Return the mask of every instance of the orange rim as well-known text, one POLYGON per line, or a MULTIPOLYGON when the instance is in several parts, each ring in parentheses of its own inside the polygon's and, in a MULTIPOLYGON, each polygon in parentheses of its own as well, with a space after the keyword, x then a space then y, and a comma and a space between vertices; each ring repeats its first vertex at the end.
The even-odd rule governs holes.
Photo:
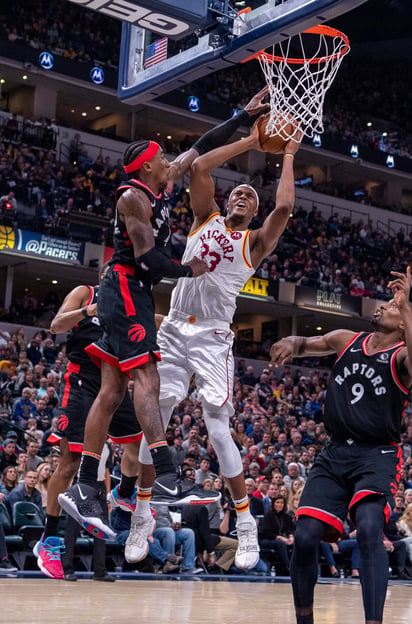
POLYGON ((340 31, 334 28, 324 25, 317 25, 306 30, 301 34, 317 34, 332 37, 340 37, 345 45, 338 53, 311 59, 303 58, 283 57, 267 53, 263 50, 257 52, 240 63, 244 63, 256 58, 264 58, 268 63, 281 62, 285 62, 289 64, 302 64, 307 63, 312 64, 321 63, 341 57, 349 51, 350 43, 348 37, 340 31))

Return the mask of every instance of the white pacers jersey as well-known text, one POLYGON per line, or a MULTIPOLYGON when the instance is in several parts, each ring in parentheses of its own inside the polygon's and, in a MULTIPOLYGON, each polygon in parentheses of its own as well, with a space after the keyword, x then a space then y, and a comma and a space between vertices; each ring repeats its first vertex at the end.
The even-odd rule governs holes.
POLYGON ((171 302, 171 308, 197 318, 214 319, 231 323, 235 312, 237 295, 246 282, 256 272, 250 261, 249 236, 251 230, 234 231, 226 227, 224 217, 215 212, 201 226, 189 234, 185 251, 182 260, 182 264, 187 264, 196 256, 208 264, 211 271, 195 278, 180 278, 172 293, 171 302))

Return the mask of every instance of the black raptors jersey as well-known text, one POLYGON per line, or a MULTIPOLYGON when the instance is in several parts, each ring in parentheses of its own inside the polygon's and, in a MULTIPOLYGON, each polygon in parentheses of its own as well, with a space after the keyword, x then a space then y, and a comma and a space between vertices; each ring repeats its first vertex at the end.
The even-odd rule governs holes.
POLYGON ((355 336, 338 357, 332 371, 327 389, 324 420, 327 430, 333 437, 381 445, 399 441, 401 418, 404 409, 408 391, 401 383, 397 375, 395 363, 396 354, 406 343, 400 342, 392 347, 368 356, 367 345, 371 334, 362 332, 355 336))
MULTIPOLYGON (((169 211, 166 204, 169 198, 169 191, 166 187, 159 195, 155 195, 149 187, 136 179, 130 179, 116 190, 116 202, 119 200, 123 192, 132 187, 143 191, 147 196, 151 204, 151 222, 153 229, 155 243, 155 247, 162 251, 164 251, 170 237, 169 218, 169 211)), ((125 223, 120 220, 117 207, 116 208, 114 234, 113 238, 115 251, 111 263, 118 263, 131 266, 135 266, 133 245, 128 235, 126 228, 125 223)), ((140 275, 136 274, 145 281, 146 275, 140 275)))
MULTIPOLYGON (((68 334, 66 341, 66 351, 68 359, 73 363, 81 366, 81 370, 87 369, 89 371, 100 372, 96 366, 85 351, 85 347, 96 341, 102 336, 103 332, 97 316, 90 316, 83 319, 72 328, 68 334)), ((90 297, 87 305, 97 303, 99 286, 93 287, 89 286, 90 292, 90 297)))

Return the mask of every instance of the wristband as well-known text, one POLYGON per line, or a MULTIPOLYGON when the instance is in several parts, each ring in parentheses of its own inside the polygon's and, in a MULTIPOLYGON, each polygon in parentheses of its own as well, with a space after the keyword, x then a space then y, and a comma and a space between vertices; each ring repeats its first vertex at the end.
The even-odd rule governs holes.
POLYGON ((290 157, 294 158, 294 154, 292 153, 284 153, 284 156, 292 156, 290 157))
POLYGON ((81 308, 81 312, 83 316, 83 317, 87 318, 89 316, 87 310, 87 306, 83 306, 85 307, 81 308))

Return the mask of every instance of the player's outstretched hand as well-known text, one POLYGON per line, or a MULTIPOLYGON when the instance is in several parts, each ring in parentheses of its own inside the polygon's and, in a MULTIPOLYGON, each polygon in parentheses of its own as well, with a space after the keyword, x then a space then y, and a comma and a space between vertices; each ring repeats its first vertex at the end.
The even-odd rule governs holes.
POLYGON ((266 151, 262 147, 260 140, 259 130, 261 121, 263 119, 269 119, 269 113, 259 116, 253 125, 250 129, 249 142, 250 140, 250 149, 254 149, 258 151, 266 151))
POLYGON ((411 280, 411 270, 410 266, 408 266, 405 274, 393 271, 391 271, 391 275, 394 276, 394 279, 388 282, 388 286, 392 291, 394 300, 399 309, 409 305, 409 300, 411 280))
POLYGON ((284 338, 279 341, 273 344, 270 350, 270 355, 272 364, 276 366, 280 366, 293 357, 293 346, 292 342, 288 338, 284 338))
POLYGON ((200 259, 195 256, 188 264, 192 269, 193 273, 193 277, 197 277, 207 272, 209 272, 209 268, 206 262, 205 261, 200 259))
POLYGON ((250 116, 252 116, 260 113, 267 109, 270 103, 262 103, 262 100, 265 98, 269 91, 269 89, 266 85, 264 88, 260 90, 257 94, 254 95, 244 108, 245 112, 246 110, 250 116))
POLYGON ((284 151, 285 153, 289 153, 296 154, 300 147, 302 138, 303 138, 303 134, 301 130, 297 127, 295 134, 294 132, 293 138, 288 141, 285 146, 284 151))

